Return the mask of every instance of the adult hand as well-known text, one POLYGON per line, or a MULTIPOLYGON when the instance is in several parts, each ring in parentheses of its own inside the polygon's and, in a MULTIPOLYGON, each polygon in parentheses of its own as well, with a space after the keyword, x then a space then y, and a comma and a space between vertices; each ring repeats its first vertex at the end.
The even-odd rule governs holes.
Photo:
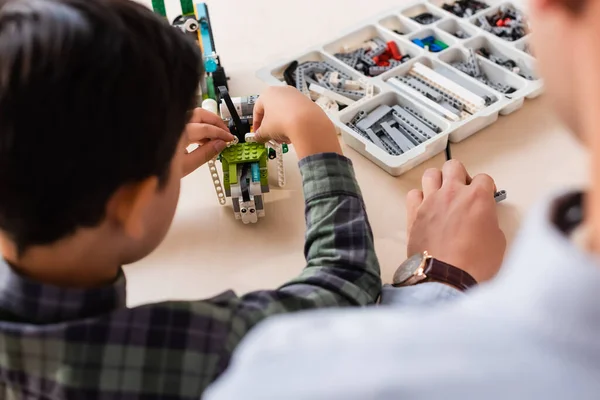
POLYGON ((426 251, 435 258, 464 270, 479 282, 487 281, 494 277, 500 268, 506 247, 506 238, 500 228, 494 196, 496 189, 493 179, 484 173, 471 178, 462 164, 455 160, 450 160, 440 169, 430 169, 425 172, 422 179, 422 190, 413 190, 407 196, 408 252, 409 256, 426 251))
POLYGON ((217 115, 209 111, 199 108, 194 110, 192 117, 186 127, 185 132, 185 148, 192 144, 198 144, 197 148, 191 152, 185 151, 183 162, 183 175, 184 177, 215 157, 225 149, 228 142, 234 141, 234 137, 229 131, 222 119, 217 115))
POLYGON ((260 95, 254 107, 253 122, 257 140, 263 142, 271 140, 282 143, 292 143, 300 159, 312 154, 331 152, 342 154, 342 152, 334 125, 322 109, 296 89, 288 86, 283 87, 269 87, 260 95))

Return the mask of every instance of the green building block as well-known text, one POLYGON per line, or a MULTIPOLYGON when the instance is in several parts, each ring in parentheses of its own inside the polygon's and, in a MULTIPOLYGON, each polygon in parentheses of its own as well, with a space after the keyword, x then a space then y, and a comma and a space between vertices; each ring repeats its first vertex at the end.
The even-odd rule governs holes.
POLYGON ((435 44, 439 46, 443 49, 449 48, 447 47, 449 46, 445 43, 439 40, 435 40, 434 43, 435 44))
POLYGON ((193 0, 180 0, 181 7, 182 11, 182 15, 186 16, 190 15, 194 15, 195 17, 195 11, 194 9, 193 0))
POLYGON ((240 164, 258 162, 261 169, 261 185, 268 184, 268 173, 265 178, 262 169, 267 166, 267 150, 264 144, 258 143, 238 143, 240 144, 230 146, 221 153, 224 178, 224 185, 226 189, 229 189, 231 184, 237 184, 237 166, 240 164))
POLYGON ((210 98, 216 100, 217 100, 216 94, 215 92, 214 81, 212 76, 208 76, 207 79, 207 84, 208 98, 210 98))
POLYGON ((229 164, 226 160, 222 159, 223 179, 223 185, 227 194, 230 195, 231 181, 230 183, 229 174, 229 164))
POLYGON ((166 18, 166 10, 164 2, 164 0, 152 0, 152 7, 154 11, 155 12, 160 15, 166 18))
POLYGON ((264 144, 251 142, 241 143, 226 148, 221 154, 223 158, 230 163, 237 163, 260 162, 261 158, 266 155, 266 149, 264 144))

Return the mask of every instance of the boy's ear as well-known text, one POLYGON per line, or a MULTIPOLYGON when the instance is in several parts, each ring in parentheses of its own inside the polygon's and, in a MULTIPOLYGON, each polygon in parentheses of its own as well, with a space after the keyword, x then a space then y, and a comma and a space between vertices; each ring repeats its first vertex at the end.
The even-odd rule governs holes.
POLYGON ((158 177, 149 177, 138 183, 124 185, 115 192, 109 201, 107 207, 107 216, 108 220, 120 226, 125 232, 129 236, 136 239, 143 237, 146 228, 144 222, 147 209, 150 205, 158 189, 158 177))

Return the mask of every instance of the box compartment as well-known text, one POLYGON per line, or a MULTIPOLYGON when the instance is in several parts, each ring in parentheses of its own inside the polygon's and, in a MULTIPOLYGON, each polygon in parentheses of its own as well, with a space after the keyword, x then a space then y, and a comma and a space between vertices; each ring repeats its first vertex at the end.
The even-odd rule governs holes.
POLYGON ((444 151, 447 144, 449 124, 410 98, 394 92, 387 92, 379 95, 362 104, 360 108, 340 112, 339 117, 336 123, 341 131, 344 142, 393 176, 398 176, 444 151), (398 105, 412 107, 441 129, 440 133, 423 143, 400 155, 395 156, 391 155, 347 126, 359 111, 371 112, 383 103, 389 106, 398 105))
POLYGON ((340 34, 297 55, 274 63, 260 70, 257 75, 264 81, 272 85, 283 85, 283 71, 293 61, 327 61, 351 76, 374 85, 375 97, 358 101, 339 112, 328 114, 343 137, 346 144, 365 156, 390 174, 397 177, 444 150, 447 141, 460 142, 495 122, 500 116, 512 113, 522 106, 525 98, 534 98, 543 92, 543 80, 538 78, 535 58, 524 51, 530 40, 532 33, 514 42, 507 41, 477 27, 475 21, 479 15, 488 15, 497 11, 501 5, 507 4, 522 12, 523 8, 504 1, 486 0, 490 7, 469 18, 460 18, 440 8, 444 0, 416 0, 410 4, 380 13, 371 17, 340 34), (345 125, 360 111, 371 111, 382 104, 412 105, 430 120, 434 121, 443 129, 441 133, 401 155, 393 156, 345 125), (493 96, 497 99, 483 108, 461 120, 452 122, 435 112, 423 101, 421 96, 388 84, 389 78, 406 74, 418 61, 478 96, 493 96), (412 59, 376 77, 368 77, 335 58, 333 54, 343 51, 345 46, 356 46, 378 35, 385 41, 395 41, 401 52, 410 54, 412 59), (483 47, 496 54, 509 57, 534 76, 535 80, 528 80, 499 65, 479 56, 481 66, 490 78, 504 81, 517 89, 509 98, 446 63, 466 59, 470 48, 476 49, 483 47), (439 53, 428 52, 409 41, 414 37, 424 37, 426 33, 436 35, 450 47, 439 53), (429 12, 441 18, 431 24, 425 25, 417 23, 409 18, 424 12, 429 12), (460 26, 474 35, 469 39, 461 40, 452 35, 460 26), (403 36, 393 30, 404 32, 403 36))
POLYGON ((459 21, 454 18, 448 18, 438 23, 436 26, 438 29, 451 35, 454 39, 459 41, 471 39, 479 33, 479 30, 472 25, 464 22, 459 21), (461 32, 461 31, 469 37, 461 37, 457 36, 457 32, 461 32))

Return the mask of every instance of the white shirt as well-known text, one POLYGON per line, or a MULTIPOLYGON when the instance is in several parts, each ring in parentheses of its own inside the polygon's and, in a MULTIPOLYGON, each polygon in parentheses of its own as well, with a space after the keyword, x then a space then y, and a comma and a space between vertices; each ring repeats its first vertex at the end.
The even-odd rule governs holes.
POLYGON ((207 400, 251 399, 304 400, 428 399, 600 399, 600 263, 591 255, 579 249, 553 222, 557 203, 546 202, 530 215, 496 279, 453 301, 428 308, 387 307, 322 311, 274 317, 252 331, 239 348, 228 371, 204 395, 207 400))

